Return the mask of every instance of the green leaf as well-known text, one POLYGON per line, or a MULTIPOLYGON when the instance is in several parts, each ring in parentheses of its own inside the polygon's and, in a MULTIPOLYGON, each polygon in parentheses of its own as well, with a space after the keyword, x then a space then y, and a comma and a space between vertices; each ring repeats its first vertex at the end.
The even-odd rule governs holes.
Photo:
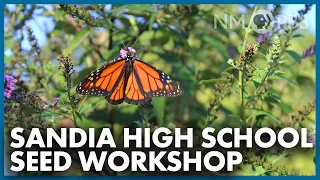
POLYGON ((103 56, 105 60, 108 60, 113 59, 118 56, 119 56, 119 47, 115 46, 117 47, 115 47, 109 51, 108 51, 105 53, 103 53, 103 56))
POLYGON ((165 25, 161 27, 164 28, 167 30, 168 34, 169 33, 173 36, 178 38, 184 42, 189 46, 188 40, 186 35, 179 31, 170 27, 169 25, 165 25))
POLYGON ((110 124, 104 122, 93 120, 88 119, 84 117, 83 116, 81 121, 77 121, 77 127, 84 129, 86 131, 90 128, 97 128, 95 129, 110 127, 110 124))
POLYGON ((121 12, 125 12, 126 10, 130 12, 130 11, 139 12, 153 12, 154 6, 151 4, 130 4, 126 5, 122 5, 112 9, 112 11, 111 9, 112 14, 117 14, 121 12))
POLYGON ((177 73, 174 74, 172 74, 177 76, 171 76, 177 81, 178 81, 183 89, 184 93, 183 94, 179 99, 180 99, 180 108, 179 113, 178 115, 182 117, 184 113, 186 108, 188 108, 189 100, 191 96, 192 98, 195 94, 197 88, 196 83, 195 77, 194 76, 194 72, 193 72, 188 68, 184 65, 180 63, 173 63, 173 67, 172 71, 177 73))
POLYGON ((55 21, 61 21, 65 20, 64 16, 67 14, 68 13, 66 13, 62 10, 58 9, 57 8, 54 12, 53 18, 54 16, 55 21))
POLYGON ((284 80, 290 83, 291 84, 292 84, 300 88, 301 91, 303 91, 299 84, 288 78, 282 76, 276 75, 272 75, 274 76, 270 76, 268 79, 283 80, 284 80))
POLYGON ((40 117, 58 117, 62 115, 52 112, 49 111, 45 111, 41 113, 40 117))
POLYGON ((83 29, 76 33, 76 34, 72 40, 71 41, 69 45, 64 51, 63 53, 66 54, 71 54, 82 42, 85 38, 89 35, 90 31, 89 29, 83 29))
POLYGON ((305 37, 301 34, 296 34, 292 36, 292 38, 305 37))
POLYGON ((8 39, 13 37, 14 35, 13 34, 9 34, 6 32, 5 31, 4 38, 4 39, 8 39))
POLYGON ((86 111, 89 110, 93 109, 94 108, 99 105, 101 104, 98 103, 93 103, 86 105, 81 108, 79 112, 81 114, 86 111))
POLYGON ((238 84, 234 83, 232 85, 232 89, 234 89, 234 91, 238 94, 240 94, 240 88, 238 84))
POLYGON ((287 50, 289 51, 285 51, 298 63, 301 64, 301 56, 297 53, 295 51, 287 50))
POLYGON ((12 47, 14 43, 14 39, 13 38, 9 38, 7 39, 6 37, 4 44, 4 51, 8 50, 6 49, 12 48, 12 47))
POLYGON ((277 121, 278 121, 278 118, 269 112, 254 108, 252 109, 256 111, 253 113, 252 114, 252 115, 257 116, 261 115, 265 115, 271 118, 272 120, 277 121))
POLYGON ((282 110, 283 111, 287 113, 289 113, 293 111, 292 107, 289 105, 282 102, 282 103, 279 104, 279 106, 282 110))
POLYGON ((157 12, 153 13, 151 17, 150 16, 149 25, 149 30, 152 30, 152 26, 156 19, 158 14, 158 10, 157 12))
POLYGON ((83 119, 80 113, 76 111, 75 112, 75 113, 80 120, 82 121, 83 119))
POLYGON ((4 56, 4 64, 8 64, 13 58, 13 56, 8 56, 10 57, 4 56))
POLYGON ((228 80, 224 79, 211 79, 207 80, 203 80, 199 81, 198 85, 203 84, 213 83, 222 82, 228 82, 228 80))
POLYGON ((272 98, 276 100, 277 102, 281 103, 281 102, 280 98, 276 95, 271 93, 267 93, 267 96, 272 98))
POLYGON ((227 73, 227 72, 238 68, 234 67, 229 67, 225 69, 222 73, 223 74, 227 73))
POLYGON ((48 112, 42 112, 40 116, 41 118, 55 116, 60 116, 54 113, 48 112))
POLYGON ((261 84, 262 78, 259 76, 253 76, 252 79, 255 86, 257 89, 261 84))
POLYGON ((266 173, 266 170, 261 166, 257 166, 259 167, 255 167, 255 170, 254 175, 258 176, 262 175, 266 173))
POLYGON ((205 36, 204 35, 203 40, 213 47, 226 59, 227 59, 229 55, 228 54, 227 49, 226 51, 225 44, 223 42, 218 39, 207 36, 205 36))
POLYGON ((155 38, 155 32, 151 30, 147 31, 145 31, 140 35, 139 40, 141 39, 142 43, 144 41, 150 41, 154 36, 155 38))
POLYGON ((174 130, 176 128, 175 124, 171 122, 172 123, 169 123, 167 127, 171 130, 174 130))
POLYGON ((232 59, 228 59, 227 63, 234 67, 235 67, 235 61, 232 59))
POLYGON ((241 44, 237 46, 237 49, 240 54, 242 53, 243 49, 243 44, 241 44))
POLYGON ((146 127, 145 126, 142 122, 138 121, 134 121, 132 122, 138 126, 136 127, 142 128, 146 127))
POLYGON ((152 102, 152 104, 153 104, 155 108, 154 109, 157 119, 159 127, 160 126, 162 126, 164 121, 165 107, 165 99, 164 97, 160 97, 158 98, 154 98, 152 102))

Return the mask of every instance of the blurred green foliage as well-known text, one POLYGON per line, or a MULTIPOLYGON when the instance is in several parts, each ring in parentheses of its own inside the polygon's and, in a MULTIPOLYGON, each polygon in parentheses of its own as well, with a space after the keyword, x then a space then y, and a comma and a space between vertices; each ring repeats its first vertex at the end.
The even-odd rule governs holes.
MULTIPOLYGON (((29 94, 35 91, 44 104, 52 104, 56 96, 60 98, 59 103, 50 110, 41 113, 40 117, 50 120, 55 126, 66 119, 76 120, 76 125, 83 128, 96 127, 94 128, 111 127, 116 137, 121 137, 123 127, 132 126, 145 127, 144 123, 139 120, 138 106, 124 103, 116 106, 109 105, 103 97, 85 97, 75 93, 75 87, 88 73, 100 67, 102 63, 118 57, 120 49, 123 48, 122 39, 126 46, 134 46, 140 59, 160 69, 180 83, 184 91, 183 96, 171 98, 153 98, 153 113, 148 124, 153 127, 192 127, 199 131, 208 125, 218 129, 225 127, 271 127, 276 129, 289 126, 297 128, 306 127, 310 129, 310 137, 314 138, 315 120, 314 104, 315 94, 315 58, 313 54, 305 58, 301 54, 315 42, 315 35, 306 30, 294 29, 273 30, 272 36, 279 36, 279 53, 275 60, 266 57, 272 46, 273 37, 265 37, 252 57, 243 64, 241 54, 245 54, 246 45, 255 43, 260 35, 253 31, 249 32, 241 28, 225 29, 221 23, 213 22, 218 16, 222 20, 226 12, 233 17, 240 17, 239 6, 247 10, 244 27, 248 27, 250 16, 254 10, 253 6, 245 5, 144 5, 16 5, 14 9, 5 7, 5 67, 4 72, 18 78, 17 89, 29 94), (47 37, 46 44, 39 46, 32 27, 28 27, 27 23, 36 16, 46 17, 52 21, 53 30, 43 30, 47 37), (69 55, 74 71, 70 76, 71 84, 70 90, 66 89, 67 83, 57 58, 69 55), (269 64, 278 63, 270 69, 269 64), (22 44, 28 44, 29 48, 24 48, 22 44), (243 77, 239 77, 241 71, 243 77)), ((232 175, 281 175, 296 174, 315 175, 315 149, 305 152, 288 152, 284 157, 281 151, 273 153, 261 151, 255 155, 265 159, 259 164, 253 164, 257 159, 245 162, 232 175), (279 169, 274 169, 266 167, 270 162, 279 169)), ((12 107, 8 105, 5 117, 8 124, 14 121, 12 107)), ((273 15, 281 11, 281 5, 276 5, 272 11, 273 15)), ((303 12, 297 17, 303 20, 303 12)), ((264 9, 264 5, 258 7, 264 9)))

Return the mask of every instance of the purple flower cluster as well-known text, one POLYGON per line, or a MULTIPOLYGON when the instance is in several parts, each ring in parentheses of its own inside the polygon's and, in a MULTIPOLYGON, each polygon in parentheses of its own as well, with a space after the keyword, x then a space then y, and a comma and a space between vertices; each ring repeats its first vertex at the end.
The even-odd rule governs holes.
POLYGON ((5 98, 10 99, 13 91, 14 90, 14 86, 17 81, 14 77, 6 74, 4 76, 4 89, 5 87, 4 93, 4 97, 7 97, 5 98))
POLYGON ((53 105, 47 104, 45 104, 42 108, 45 110, 46 109, 57 105, 60 99, 61 98, 57 97, 54 99, 53 105))
POLYGON ((58 104, 57 103, 59 102, 59 97, 56 97, 54 100, 54 106, 58 104))
MULTIPOLYGON (((134 48, 130 47, 128 47, 128 50, 121 49, 120 52, 120 57, 119 55, 118 60, 124 59, 128 57, 127 56, 128 51, 129 51, 134 54, 136 53, 136 50, 134 48)), ((135 56, 137 55, 132 56, 135 58, 133 59, 139 59, 135 56)))
POLYGON ((303 52, 302 57, 305 58, 311 56, 315 54, 315 51, 316 45, 314 44, 312 45, 303 52))
POLYGON ((268 33, 264 34, 260 34, 256 39, 259 44, 263 42, 267 39, 270 38, 270 34, 268 33))

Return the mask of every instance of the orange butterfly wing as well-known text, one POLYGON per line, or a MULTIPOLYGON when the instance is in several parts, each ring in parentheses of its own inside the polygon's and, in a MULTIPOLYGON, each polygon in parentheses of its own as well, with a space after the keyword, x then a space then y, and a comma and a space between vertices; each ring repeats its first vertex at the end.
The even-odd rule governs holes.
POLYGON ((125 102, 126 102, 130 104, 138 104, 139 102, 144 100, 145 98, 142 94, 139 87, 136 77, 134 74, 134 71, 131 71, 128 79, 126 88, 125 93, 125 99, 124 97, 125 102))
POLYGON ((114 104, 112 105, 116 105, 122 103, 124 99, 124 92, 125 84, 125 80, 124 69, 123 72, 121 76, 120 75, 119 80, 115 87, 114 91, 110 94, 105 97, 109 103, 114 104))
POLYGON ((105 96, 109 103, 116 105, 121 103, 125 101, 130 104, 139 104, 139 102, 144 101, 147 97, 164 96, 169 97, 182 95, 182 91, 178 83, 173 80, 167 75, 161 71, 154 67, 144 62, 139 60, 135 60, 133 64, 133 69, 127 72, 125 67, 126 63, 125 59, 122 60, 114 61, 105 65, 101 68, 93 72, 86 76, 84 80, 80 82, 76 89, 77 92, 84 95, 98 95, 105 96))
POLYGON ((139 60, 135 60, 133 65, 133 69, 128 79, 128 82, 125 93, 125 102, 132 104, 138 104, 138 102, 143 100, 147 97, 165 96, 169 97, 182 95, 182 91, 179 84, 173 80, 167 75, 161 71, 154 67, 144 62, 139 60))
POLYGON ((92 72, 81 81, 77 87, 76 90, 79 94, 86 95, 95 95, 108 96, 113 95, 113 92, 117 91, 119 86, 123 81, 125 60, 121 60, 117 61, 114 61, 110 63, 107 64, 101 68, 97 70, 92 72))

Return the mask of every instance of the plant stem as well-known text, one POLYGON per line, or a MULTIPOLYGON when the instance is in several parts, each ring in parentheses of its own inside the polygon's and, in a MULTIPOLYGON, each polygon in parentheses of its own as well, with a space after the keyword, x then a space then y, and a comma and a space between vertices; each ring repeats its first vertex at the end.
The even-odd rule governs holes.
POLYGON ((77 111, 79 112, 83 104, 83 103, 87 97, 86 95, 81 102, 79 106, 77 111))
MULTIPOLYGON (((243 69, 239 70, 239 77, 240 95, 240 99, 241 105, 240 116, 243 122, 246 123, 245 117, 244 106, 244 75, 243 75, 245 66, 243 69)), ((251 16, 248 26, 247 26, 245 35, 242 48, 242 52, 243 54, 246 45, 248 36, 250 31, 251 31, 251 25, 253 21, 254 15, 257 9, 258 5, 256 5, 251 16)), ((240 62, 240 58, 239 56, 239 60, 240 62)))
POLYGON ((76 118, 77 118, 75 114, 75 108, 74 103, 71 97, 70 90, 70 88, 67 89, 67 93, 71 106, 72 113, 73 119, 73 121, 76 127, 77 127, 76 118))
POLYGON ((256 96, 257 96, 261 88, 264 84, 267 79, 268 75, 273 68, 272 65, 268 70, 266 74, 262 80, 260 85, 258 87, 254 92, 254 94, 247 102, 244 106, 246 107, 254 98, 256 96))

